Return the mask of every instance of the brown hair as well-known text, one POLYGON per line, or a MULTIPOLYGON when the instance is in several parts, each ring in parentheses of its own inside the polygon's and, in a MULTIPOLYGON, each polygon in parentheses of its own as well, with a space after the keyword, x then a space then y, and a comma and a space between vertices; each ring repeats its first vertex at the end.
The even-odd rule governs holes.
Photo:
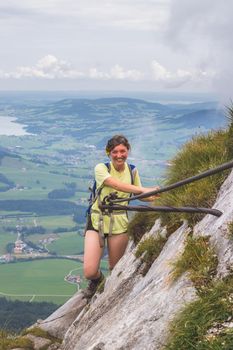
POLYGON ((106 148, 106 154, 109 155, 112 150, 117 146, 121 144, 124 145, 129 151, 131 148, 131 147, 126 137, 122 135, 116 135, 109 139, 108 141, 105 150, 106 148))

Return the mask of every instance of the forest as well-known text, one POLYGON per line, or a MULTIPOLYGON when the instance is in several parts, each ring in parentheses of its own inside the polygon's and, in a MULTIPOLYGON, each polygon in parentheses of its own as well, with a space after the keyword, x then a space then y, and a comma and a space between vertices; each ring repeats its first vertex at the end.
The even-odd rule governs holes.
POLYGON ((53 312, 57 309, 58 305, 52 303, 46 302, 25 302, 17 300, 13 301, 0 297, 0 329, 6 329, 9 331, 18 333, 19 332, 30 325, 36 322, 38 318, 44 319, 53 312))

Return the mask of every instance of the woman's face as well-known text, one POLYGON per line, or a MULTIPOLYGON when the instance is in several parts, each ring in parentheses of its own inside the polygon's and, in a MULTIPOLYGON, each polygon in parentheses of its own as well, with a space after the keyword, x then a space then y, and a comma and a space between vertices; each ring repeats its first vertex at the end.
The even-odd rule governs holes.
POLYGON ((127 147, 122 144, 115 146, 110 153, 110 156, 113 163, 115 167, 120 167, 124 164, 127 159, 129 151, 128 151, 127 147))

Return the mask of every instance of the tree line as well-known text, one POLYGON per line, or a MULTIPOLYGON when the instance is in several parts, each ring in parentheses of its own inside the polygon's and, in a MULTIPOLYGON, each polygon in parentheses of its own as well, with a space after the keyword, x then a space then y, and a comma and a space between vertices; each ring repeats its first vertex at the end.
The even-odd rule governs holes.
POLYGON ((56 304, 47 302, 25 302, 17 300, 13 301, 8 300, 4 297, 0 297, 0 329, 8 330, 8 331, 17 333, 36 322, 38 318, 39 319, 44 319, 54 312, 58 307, 56 304))
POLYGON ((33 213, 33 214, 45 216, 56 215, 68 215, 77 214, 82 223, 85 219, 86 206, 78 205, 73 202, 51 199, 45 200, 47 199, 41 200, 28 200, 22 199, 24 200, 0 200, 0 210, 9 211, 17 211, 33 213))

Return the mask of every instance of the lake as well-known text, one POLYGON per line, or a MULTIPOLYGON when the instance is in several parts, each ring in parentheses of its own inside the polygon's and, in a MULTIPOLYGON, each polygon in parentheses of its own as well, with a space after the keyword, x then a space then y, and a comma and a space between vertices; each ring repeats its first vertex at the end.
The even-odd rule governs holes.
POLYGON ((16 122, 17 118, 11 117, 0 116, 0 135, 5 135, 9 136, 11 135, 20 136, 27 135, 30 134, 25 131, 25 129, 26 125, 23 125, 16 122))

